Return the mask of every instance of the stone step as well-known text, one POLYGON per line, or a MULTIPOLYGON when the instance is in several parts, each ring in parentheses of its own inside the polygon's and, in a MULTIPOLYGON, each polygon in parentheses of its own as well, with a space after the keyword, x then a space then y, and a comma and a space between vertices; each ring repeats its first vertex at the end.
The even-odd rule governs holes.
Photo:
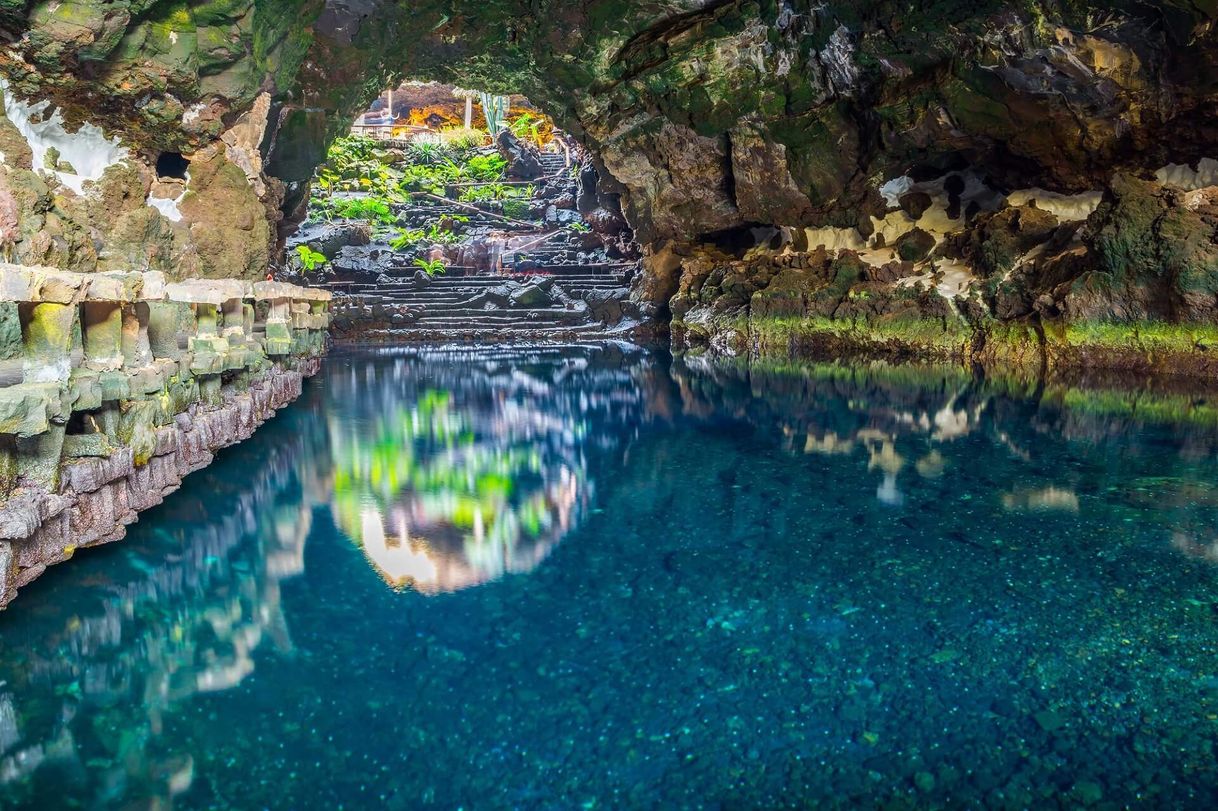
MULTIPOLYGON (((513 327, 518 325, 533 326, 548 326, 557 324, 564 319, 553 317, 540 317, 530 318, 520 314, 493 317, 452 315, 448 316, 421 316, 411 322, 414 326, 437 328, 491 328, 513 327)), ((588 317, 572 317, 567 319, 577 325, 590 321, 588 317)))
MULTIPOLYGON (((486 293, 487 288, 451 291, 371 290, 352 291, 345 294, 353 298, 358 298, 367 301, 371 300, 437 305, 459 304, 486 293)), ((622 290, 622 285, 591 285, 563 286, 563 292, 575 297, 578 291, 601 291, 622 290)))
POLYGON ((513 327, 439 329, 405 326, 401 328, 372 330, 362 333, 361 338, 368 341, 382 341, 430 343, 439 343, 445 341, 464 341, 493 344, 503 342, 503 337, 518 336, 523 340, 566 340, 584 337, 595 337, 603 335, 603 327, 596 325, 568 327, 530 327, 526 324, 513 327))

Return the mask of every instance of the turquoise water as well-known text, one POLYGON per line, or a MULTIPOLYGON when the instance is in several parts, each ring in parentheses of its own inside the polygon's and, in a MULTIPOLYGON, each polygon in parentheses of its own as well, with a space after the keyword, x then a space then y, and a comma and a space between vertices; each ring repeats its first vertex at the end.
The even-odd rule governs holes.
POLYGON ((0 807, 544 809, 690 808, 1214 808, 1218 801, 1218 403, 1194 394, 1142 394, 980 381, 952 372, 822 367, 762 372, 608 349, 519 353, 406 349, 336 353, 299 401, 141 520, 123 543, 84 552, 25 590, 0 620, 0 807))

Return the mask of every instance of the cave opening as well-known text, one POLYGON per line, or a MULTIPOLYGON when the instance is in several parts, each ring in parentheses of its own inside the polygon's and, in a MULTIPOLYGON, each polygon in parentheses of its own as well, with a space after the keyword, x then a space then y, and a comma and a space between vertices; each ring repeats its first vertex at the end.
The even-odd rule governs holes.
POLYGON ((326 287, 359 304, 348 309, 361 314, 356 330, 426 330, 439 336, 470 333, 576 336, 618 327, 632 320, 627 302, 631 283, 640 270, 640 252, 620 207, 618 195, 603 188, 592 156, 548 115, 523 95, 493 93, 436 82, 406 81, 383 92, 355 117, 348 131, 333 140, 313 176, 298 228, 287 240, 285 276, 326 287))
POLYGON ((171 179, 186 180, 190 161, 179 152, 165 151, 158 155, 155 166, 156 174, 159 179, 171 179))

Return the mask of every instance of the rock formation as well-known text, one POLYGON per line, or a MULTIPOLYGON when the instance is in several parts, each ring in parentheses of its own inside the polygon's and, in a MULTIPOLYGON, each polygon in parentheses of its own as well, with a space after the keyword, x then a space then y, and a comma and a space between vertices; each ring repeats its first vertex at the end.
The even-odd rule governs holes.
POLYGON ((634 296, 662 320, 672 311, 679 336, 715 335, 721 348, 762 336, 773 326, 771 300, 808 335, 812 319, 844 320, 863 333, 914 318, 917 327, 885 331, 885 341, 917 353, 919 334, 950 342, 963 335, 966 356, 982 357, 996 334, 1017 335, 1015 352, 1055 358, 1053 346, 1146 355, 1147 324, 1180 328, 1165 339, 1178 354, 1208 346, 1218 290, 1214 202, 1218 195, 1215 10, 1208 5, 1165 0, 1140 3, 1048 0, 902 5, 879 0, 852 3, 775 0, 522 2, 293 0, 144 4, 44 1, 0 10, 6 120, 0 120, 0 236, 19 259, 87 270, 121 265, 257 276, 274 253, 273 224, 300 205, 325 144, 391 75, 524 92, 594 153, 605 192, 616 194, 649 259, 634 296), (763 269, 824 249, 812 272, 771 274, 763 269), (185 178, 157 174, 165 155, 186 157, 185 178), (723 293, 717 277, 740 277, 737 287, 723 293))
POLYGON ((303 378, 316 373, 326 342, 330 293, 280 283, 231 280, 166 283, 161 272, 84 274, 0 264, 0 527, 0 608, 50 565, 71 558, 77 549, 119 540, 139 512, 160 503, 189 473, 211 464, 214 451, 249 437, 260 424, 299 395, 303 378))

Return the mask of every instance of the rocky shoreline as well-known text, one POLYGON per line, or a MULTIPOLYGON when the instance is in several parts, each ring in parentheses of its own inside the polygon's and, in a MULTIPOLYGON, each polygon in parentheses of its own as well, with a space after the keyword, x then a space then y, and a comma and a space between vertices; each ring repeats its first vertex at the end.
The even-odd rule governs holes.
POLYGON ((154 454, 146 463, 136 466, 133 448, 120 448, 107 457, 83 460, 62 469, 63 488, 57 493, 43 488, 29 488, 0 508, 0 533, 9 538, 22 538, 18 544, 0 543, 0 570, 8 575, 0 583, 0 609, 10 604, 20 590, 43 574, 49 566, 69 560, 78 550, 120 541, 141 512, 161 503, 165 497, 179 489, 186 476, 211 464, 217 451, 250 438, 258 427, 300 396, 304 379, 317 373, 321 358, 306 358, 288 365, 277 364, 250 383, 247 391, 225 390, 221 406, 196 404, 174 418, 172 424, 157 430, 154 454))
POLYGON ((683 354, 707 354, 767 361, 823 362, 828 361, 881 361, 897 363, 942 363, 981 369, 993 374, 1047 375, 1070 378, 1084 372, 1118 373, 1131 382, 1145 378, 1189 378, 1201 383, 1218 379, 1218 342, 1211 336, 1212 330, 1181 325, 1080 325, 1063 328, 1038 324, 946 324, 941 320, 925 319, 895 323, 750 317, 710 324, 691 344, 681 324, 675 327, 678 345, 684 341, 683 354))

